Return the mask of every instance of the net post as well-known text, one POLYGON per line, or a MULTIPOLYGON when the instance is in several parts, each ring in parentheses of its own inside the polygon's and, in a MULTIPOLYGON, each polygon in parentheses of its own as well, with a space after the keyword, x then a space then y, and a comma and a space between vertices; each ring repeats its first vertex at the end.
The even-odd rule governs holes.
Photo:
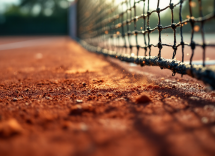
POLYGON ((77 1, 75 1, 71 3, 69 7, 69 12, 68 10, 69 14, 69 17, 68 15, 69 20, 68 25, 69 23, 69 35, 72 39, 76 40, 77 38, 77 30, 78 26, 77 28, 78 23, 77 18, 78 20, 77 15, 78 17, 77 10, 77 1))

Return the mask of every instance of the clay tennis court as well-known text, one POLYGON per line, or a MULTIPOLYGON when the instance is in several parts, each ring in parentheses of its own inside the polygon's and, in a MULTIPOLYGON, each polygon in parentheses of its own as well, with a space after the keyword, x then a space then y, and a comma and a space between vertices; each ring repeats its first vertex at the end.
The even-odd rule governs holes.
POLYGON ((211 91, 206 92, 206 86, 201 82, 186 76, 181 78, 180 74, 173 78, 171 71, 165 70, 161 70, 155 67, 133 67, 125 63, 88 52, 77 43, 66 37, 32 37, 12 38, 8 37, 0 39, 0 120, 0 155, 5 156, 15 155, 30 156, 52 155, 54 156, 85 155, 145 155, 149 156, 164 155, 162 156, 172 155, 183 156, 187 155, 203 156, 214 155, 215 151, 215 93, 211 91))

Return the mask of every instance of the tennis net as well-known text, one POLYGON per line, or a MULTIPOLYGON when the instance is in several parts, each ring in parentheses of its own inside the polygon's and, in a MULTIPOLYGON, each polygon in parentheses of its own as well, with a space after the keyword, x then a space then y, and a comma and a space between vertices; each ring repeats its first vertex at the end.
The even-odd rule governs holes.
MULTIPOLYGON (((210 85, 212 89, 215 89, 215 67, 206 67, 206 48, 215 48, 215 44, 206 42, 206 38, 207 34, 205 30, 210 28, 210 33, 215 32, 214 24, 215 14, 215 0, 180 0, 176 1, 172 0, 166 1, 168 0, 78 0, 77 3, 78 38, 80 39, 80 43, 88 50, 109 56, 117 58, 123 61, 139 64, 142 66, 148 65, 153 66, 158 66, 162 69, 169 69, 173 71, 173 76, 177 73, 184 75, 186 74, 201 80, 205 83, 210 85), (201 57, 202 65, 193 65, 193 59, 197 48, 201 48, 202 53, 201 57), (166 33, 171 33, 173 43, 165 43, 164 41, 166 33), (164 54, 166 53, 165 47, 171 48, 171 58, 167 59, 164 54), (189 58, 189 63, 185 62, 186 47, 191 51, 189 58), (197 32, 199 35, 200 41, 196 42, 194 36, 197 32), (185 43, 185 36, 189 35, 189 41, 185 43), (176 55, 180 55, 181 59, 176 59, 176 55)), ((213 50, 209 52, 213 54, 213 50)))

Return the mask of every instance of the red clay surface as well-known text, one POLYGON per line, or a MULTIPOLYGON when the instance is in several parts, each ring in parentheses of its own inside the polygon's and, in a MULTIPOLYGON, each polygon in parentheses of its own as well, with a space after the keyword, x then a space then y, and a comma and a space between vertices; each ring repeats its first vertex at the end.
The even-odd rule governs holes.
POLYGON ((130 67, 126 64, 91 53, 85 50, 75 42, 63 37, 45 45, 14 49, 0 51, 0 156, 7 156, 19 155, 26 156, 40 156, 44 155, 63 156, 99 155, 148 156, 155 156, 159 155, 166 156, 170 155, 183 156, 204 156, 215 155, 215 92, 205 92, 205 86, 200 82, 188 77, 179 78, 180 76, 172 77, 170 72, 150 67, 145 68, 135 67, 130 67))

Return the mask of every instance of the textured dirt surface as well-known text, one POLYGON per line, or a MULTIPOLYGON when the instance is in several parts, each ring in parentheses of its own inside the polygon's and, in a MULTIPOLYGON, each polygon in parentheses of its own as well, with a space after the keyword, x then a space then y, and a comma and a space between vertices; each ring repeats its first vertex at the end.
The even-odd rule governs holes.
MULTIPOLYGON (((0 156, 7 156, 19 155, 26 156, 34 156, 51 155, 56 156, 107 155, 140 156, 144 155, 149 156, 155 156, 159 155, 166 156, 170 155, 183 156, 202 156, 215 155, 215 92, 206 92, 206 87, 200 82, 185 76, 182 79, 180 76, 172 77, 171 72, 150 67, 144 68, 134 67, 97 55, 87 52, 76 43, 66 38, 60 37, 59 39, 45 45, 0 51, 0 156)), ((29 38, 22 38, 23 41, 29 38)), ((8 38, 7 43, 11 43, 8 38)))

